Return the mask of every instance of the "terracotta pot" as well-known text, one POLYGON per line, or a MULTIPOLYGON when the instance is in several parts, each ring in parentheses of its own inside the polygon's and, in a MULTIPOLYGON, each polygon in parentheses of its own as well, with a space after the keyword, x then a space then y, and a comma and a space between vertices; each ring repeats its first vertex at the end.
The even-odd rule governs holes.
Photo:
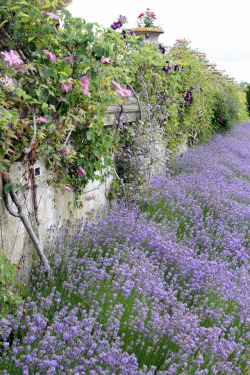
POLYGON ((144 27, 146 28, 141 28, 137 27, 139 28, 132 28, 132 29, 137 36, 148 34, 149 36, 149 38, 144 40, 147 43, 154 43, 158 44, 159 43, 158 39, 160 35, 164 33, 164 30, 160 28, 150 28, 144 27))

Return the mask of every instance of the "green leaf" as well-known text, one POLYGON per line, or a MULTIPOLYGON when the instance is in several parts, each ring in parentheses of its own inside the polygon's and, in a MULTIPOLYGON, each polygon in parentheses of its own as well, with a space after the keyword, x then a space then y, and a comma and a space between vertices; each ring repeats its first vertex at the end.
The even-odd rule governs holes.
POLYGON ((6 162, 2 161, 0 161, 0 169, 2 169, 7 170, 8 168, 8 164, 6 162))
POLYGON ((5 185, 4 190, 5 194, 9 194, 11 192, 12 188, 12 183, 9 183, 5 185))
POLYGON ((51 68, 47 66, 48 67, 45 67, 42 71, 42 76, 47 79, 47 78, 51 77, 52 73, 52 69, 51 68))
POLYGON ((93 29, 93 25, 95 24, 91 23, 87 23, 85 27, 88 32, 89 32, 93 29))
POLYGON ((23 187, 21 183, 16 183, 18 184, 15 184, 14 188, 15 190, 20 189, 22 191, 23 191, 23 187))
POLYGON ((29 37, 28 40, 28 42, 30 42, 36 38, 36 36, 32 36, 34 37, 29 37))
POLYGON ((120 138, 120 137, 116 132, 113 136, 113 142, 115 143, 119 142, 120 138))
POLYGON ((89 131, 87 131, 86 135, 88 140, 91 140, 92 138, 92 133, 89 129, 89 131))
POLYGON ((62 70, 69 76, 72 74, 73 70, 73 69, 68 66, 67 66, 62 70))
POLYGON ((19 17, 28 17, 29 19, 29 15, 23 12, 20 12, 16 15, 19 17))
POLYGON ((65 77, 67 77, 67 73, 63 71, 59 71, 60 75, 60 82, 65 80, 64 76, 65 77))
POLYGON ((18 88, 16 89, 16 93, 19 97, 23 96, 24 99, 26 97, 26 95, 25 91, 20 88, 18 88))
POLYGON ((0 150, 0 156, 3 158, 5 156, 5 152, 1 149, 0 150))
POLYGON ((93 46, 92 53, 97 55, 97 57, 101 57, 100 58, 104 55, 105 51, 103 47, 99 46, 95 46, 97 45, 93 46))
POLYGON ((9 120, 13 118, 13 114, 10 112, 12 111, 4 110, 4 117, 9 120))
POLYGON ((4 24, 8 22, 8 20, 4 20, 0 25, 0 30, 1 28, 4 24))

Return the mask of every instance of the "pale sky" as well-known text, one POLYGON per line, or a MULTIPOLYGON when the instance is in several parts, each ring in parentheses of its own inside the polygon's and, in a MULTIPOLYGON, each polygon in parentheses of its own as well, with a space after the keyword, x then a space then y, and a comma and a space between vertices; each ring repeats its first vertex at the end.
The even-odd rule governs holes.
POLYGON ((209 1, 199 0, 104 0, 73 0, 73 2, 67 9, 71 12, 73 16, 83 18, 88 22, 96 22, 105 27, 109 27, 118 18, 120 14, 126 16, 129 22, 125 27, 136 27, 137 16, 148 8, 154 12, 157 18, 155 23, 163 28, 165 33, 160 36, 159 41, 168 46, 172 46, 176 39, 181 39, 185 38, 191 41, 192 48, 198 48, 199 51, 206 53, 208 60, 217 64, 217 69, 222 70, 226 70, 226 74, 234 78, 239 82, 244 81, 250 83, 250 0, 211 0, 209 1))

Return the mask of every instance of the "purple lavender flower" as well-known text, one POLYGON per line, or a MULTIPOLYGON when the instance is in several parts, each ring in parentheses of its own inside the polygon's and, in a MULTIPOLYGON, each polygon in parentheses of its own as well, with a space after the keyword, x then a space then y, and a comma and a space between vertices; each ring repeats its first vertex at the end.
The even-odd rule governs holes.
MULTIPOLYGON (((157 175, 151 179, 146 192, 137 203, 128 206, 122 203, 113 205, 84 220, 73 221, 70 226, 66 222, 58 228, 50 228, 51 242, 46 250, 51 263, 52 275, 50 280, 45 279, 35 266, 30 276, 30 296, 19 304, 17 312, 0 319, 1 345, 0 369, 6 374, 105 374, 143 375, 150 374, 243 374, 248 366, 247 355, 249 344, 249 303, 250 293, 249 270, 249 247, 247 232, 249 228, 250 178, 249 156, 250 122, 237 126, 227 136, 217 135, 210 142, 198 146, 173 161, 173 168, 167 175, 157 175)), ((133 125, 134 134, 144 140, 138 151, 142 166, 151 146, 151 142, 145 142, 145 129, 140 121, 137 127, 133 125)), ((133 146, 123 143, 125 155, 133 161, 133 146)), ((141 175, 131 183, 133 187, 140 183, 141 175)), ((185 94, 190 101, 193 90, 189 89, 185 94)), ((146 135, 155 133, 149 128, 146 135)))

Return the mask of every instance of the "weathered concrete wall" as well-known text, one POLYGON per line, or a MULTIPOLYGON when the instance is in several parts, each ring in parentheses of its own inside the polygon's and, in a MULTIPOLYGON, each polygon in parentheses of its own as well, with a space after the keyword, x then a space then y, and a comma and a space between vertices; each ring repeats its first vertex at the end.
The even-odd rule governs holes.
MULTIPOLYGON (((72 214, 72 205, 74 198, 74 193, 70 191, 61 192, 61 191, 49 186, 46 181, 48 176, 45 166, 45 160, 41 160, 35 164, 35 168, 40 168, 40 175, 36 177, 38 208, 38 214, 41 224, 41 231, 45 237, 46 232, 52 225, 57 223, 60 225, 65 219, 69 219, 72 214)), ((18 273, 18 278, 23 278, 26 271, 24 265, 31 265, 31 254, 32 244, 24 227, 20 219, 12 216, 8 212, 5 207, 2 197, 0 195, 0 218, 1 244, 5 254, 12 263, 18 263, 21 267, 18 273)), ((108 203, 107 194, 112 180, 112 176, 108 176, 102 183, 98 180, 88 183, 81 196, 82 207, 73 209, 74 217, 79 218, 84 217, 88 211, 102 207, 108 203)), ((11 168, 10 174, 13 182, 21 181, 25 182, 21 175, 25 172, 25 166, 20 163, 15 163, 11 168)), ((35 225, 34 211, 32 205, 32 193, 30 188, 25 194, 25 203, 31 223, 35 225)), ((2 192, 2 181, 0 181, 0 188, 2 192)), ((11 207, 15 210, 14 206, 11 207)))

